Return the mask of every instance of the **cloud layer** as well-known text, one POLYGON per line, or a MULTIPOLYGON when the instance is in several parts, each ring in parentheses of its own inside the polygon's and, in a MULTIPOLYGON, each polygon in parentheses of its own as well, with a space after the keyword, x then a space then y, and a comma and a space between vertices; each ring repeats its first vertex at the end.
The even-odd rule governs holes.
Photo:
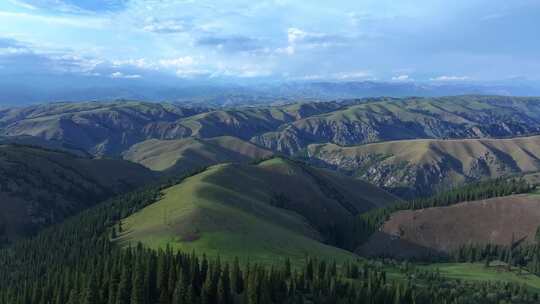
POLYGON ((452 1, 434 0, 401 1, 379 0, 326 2, 322 1, 302 2, 283 0, 265 0, 261 1, 233 0, 213 1, 201 0, 8 0, 0 3, 0 75, 14 75, 23 71, 34 75, 61 74, 138 81, 145 79, 185 79, 258 78, 280 80, 362 80, 447 82, 487 81, 522 78, 540 80, 540 63, 537 59, 540 45, 537 37, 539 1, 517 0, 510 3, 502 0, 452 1))

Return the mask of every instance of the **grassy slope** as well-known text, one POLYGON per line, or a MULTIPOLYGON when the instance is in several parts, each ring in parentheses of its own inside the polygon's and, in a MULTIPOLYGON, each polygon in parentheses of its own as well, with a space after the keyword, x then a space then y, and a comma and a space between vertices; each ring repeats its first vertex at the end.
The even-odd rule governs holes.
POLYGON ((273 154, 269 151, 234 137, 225 136, 208 139, 189 138, 177 140, 163 140, 151 139, 140 143, 133 146, 123 155, 125 159, 141 164, 155 171, 167 171, 177 173, 184 172, 214 164, 226 162, 245 162, 253 159, 266 158, 273 154))
POLYGON ((540 136, 532 136, 508 139, 418 140, 395 141, 348 147, 341 147, 333 144, 311 145, 308 149, 308 156, 361 177, 379 185, 393 188, 400 187, 414 188, 418 190, 448 187, 461 184, 469 180, 498 177, 504 175, 540 171, 540 136))
MULTIPOLYGON (((140 241, 151 247, 162 247, 168 244, 176 248, 195 251, 229 258, 234 256, 271 263, 286 256, 299 261, 307 255, 312 255, 341 260, 352 257, 351 253, 320 243, 322 236, 314 227, 330 220, 339 220, 338 216, 346 216, 350 214, 335 201, 325 196, 314 181, 299 165, 280 159, 273 159, 257 165, 218 165, 188 179, 180 184, 165 190, 163 199, 122 221, 126 232, 120 239, 124 242, 140 241), (312 205, 302 216, 298 213, 272 206, 268 203, 277 190, 291 198, 289 208, 301 208, 312 205)), ((358 209, 384 204, 396 198, 369 185, 348 180, 357 186, 349 193, 339 190, 348 199, 358 198, 355 203, 358 209)), ((317 170, 309 169, 316 174, 330 182, 332 175, 324 175, 317 170)))
POLYGON ((485 267, 483 263, 436 263, 420 267, 432 270, 438 270, 442 276, 452 279, 457 279, 471 281, 498 281, 515 283, 520 284, 525 284, 527 287, 536 292, 540 292, 540 277, 523 270, 520 274, 517 268, 513 267, 511 271, 507 271, 505 267, 499 268, 492 265, 488 268, 485 267))
POLYGON ((85 158, 61 152, 25 146, 0 145, 0 225, 5 225, 8 236, 17 237, 26 231, 59 221, 66 216, 74 213, 111 195, 132 189, 151 180, 154 174, 142 166, 125 161, 104 159, 100 160, 85 158))

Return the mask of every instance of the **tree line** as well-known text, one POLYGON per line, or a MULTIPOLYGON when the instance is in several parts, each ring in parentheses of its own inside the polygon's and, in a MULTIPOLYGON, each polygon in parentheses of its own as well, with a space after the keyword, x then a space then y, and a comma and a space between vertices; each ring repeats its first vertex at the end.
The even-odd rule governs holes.
POLYGON ((124 248, 112 242, 111 235, 120 220, 158 200, 161 196, 161 190, 175 184, 180 180, 173 180, 160 186, 153 186, 125 194, 104 202, 73 217, 60 224, 48 228, 32 238, 19 241, 0 250, 0 304, 99 304, 168 304, 191 303, 198 304, 221 303, 227 304, 278 303, 360 303, 383 304, 406 303, 445 303, 449 304, 470 303, 479 289, 491 295, 484 303, 537 303, 538 297, 515 284, 473 284, 446 280, 436 273, 415 273, 405 269, 398 279, 389 279, 386 266, 367 260, 353 260, 344 264, 308 258, 302 263, 293 264, 288 259, 276 265, 241 264, 236 260, 232 262, 167 249, 161 250, 148 249, 140 246, 124 248))

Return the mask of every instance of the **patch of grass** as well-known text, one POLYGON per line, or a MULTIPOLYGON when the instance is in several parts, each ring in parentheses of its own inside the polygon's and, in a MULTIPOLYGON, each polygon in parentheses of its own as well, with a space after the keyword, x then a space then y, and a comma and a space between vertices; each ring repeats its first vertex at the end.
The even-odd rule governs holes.
POLYGON ((497 281, 524 284, 529 288, 537 292, 540 292, 540 277, 523 270, 520 272, 518 268, 513 267, 509 272, 504 265, 500 266, 494 266, 492 263, 488 268, 482 263, 436 263, 434 264, 425 265, 420 267, 432 270, 438 270, 442 276, 447 278, 474 281, 497 281))

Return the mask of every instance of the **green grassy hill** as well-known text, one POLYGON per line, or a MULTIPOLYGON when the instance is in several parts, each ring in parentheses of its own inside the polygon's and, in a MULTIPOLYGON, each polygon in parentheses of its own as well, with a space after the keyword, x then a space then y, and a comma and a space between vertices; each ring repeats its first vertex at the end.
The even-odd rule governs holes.
POLYGON ((471 181, 502 176, 540 171, 540 136, 532 136, 506 139, 475 139, 453 140, 417 140, 395 141, 348 147, 343 147, 332 144, 310 145, 307 150, 307 157, 317 163, 330 167, 335 168, 371 182, 379 186, 405 194, 429 194, 436 190, 447 189, 454 186, 458 186, 471 181))
POLYGON ((40 228, 59 221, 110 196, 126 191, 145 184, 151 181, 155 175, 149 170, 139 165, 120 160, 93 159, 77 156, 63 152, 19 145, 0 145, 0 238, 14 239, 20 236, 31 234, 40 228))
POLYGON ((272 152, 262 148, 258 147, 253 144, 234 137, 225 136, 208 139, 189 138, 176 140, 163 140, 151 139, 140 143, 133 146, 123 154, 124 159, 141 164, 150 169, 156 171, 163 171, 175 174, 188 172, 192 170, 220 163, 229 162, 246 162, 255 159, 267 158, 271 156, 272 152))
POLYGON ((356 214, 378 206, 382 206, 396 202, 397 198, 366 183, 279 158, 275 158, 256 165, 242 165, 236 164, 218 165, 185 180, 180 184, 164 190, 162 199, 122 221, 123 233, 118 241, 125 243, 141 242, 152 248, 169 246, 189 251, 203 252, 210 255, 220 255, 226 258, 237 256, 242 258, 269 262, 288 257, 298 260, 310 254, 333 259, 349 258, 351 253, 329 245, 340 245, 344 247, 352 236, 346 233, 352 231, 351 220, 356 214))

